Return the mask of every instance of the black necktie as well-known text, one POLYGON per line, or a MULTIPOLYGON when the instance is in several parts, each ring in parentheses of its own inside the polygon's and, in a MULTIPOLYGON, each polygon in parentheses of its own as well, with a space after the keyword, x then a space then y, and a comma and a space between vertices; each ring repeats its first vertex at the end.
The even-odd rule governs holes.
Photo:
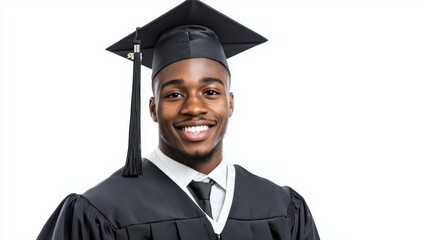
POLYGON ((196 199, 195 199, 198 204, 205 213, 212 218, 212 214, 210 200, 211 186, 215 183, 213 180, 209 180, 211 181, 207 183, 205 182, 199 182, 193 181, 188 185, 189 189, 194 195, 196 199))

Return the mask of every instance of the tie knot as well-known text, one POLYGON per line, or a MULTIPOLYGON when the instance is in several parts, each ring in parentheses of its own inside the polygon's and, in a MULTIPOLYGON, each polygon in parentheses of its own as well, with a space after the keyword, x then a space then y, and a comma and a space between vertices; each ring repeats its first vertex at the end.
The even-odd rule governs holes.
POLYGON ((212 181, 211 179, 210 182, 200 182, 192 181, 188 186, 195 196, 197 198, 200 200, 209 200, 211 191, 211 188, 214 183, 213 179, 212 181))

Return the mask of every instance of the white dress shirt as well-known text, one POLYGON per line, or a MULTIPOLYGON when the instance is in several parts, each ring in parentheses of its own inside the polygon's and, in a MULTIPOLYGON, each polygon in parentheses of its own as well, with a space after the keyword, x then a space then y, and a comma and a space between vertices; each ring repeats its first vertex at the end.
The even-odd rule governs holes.
POLYGON ((231 207, 233 199, 235 180, 235 169, 233 165, 226 162, 224 158, 218 166, 210 173, 206 175, 195 170, 168 157, 158 148, 146 157, 181 188, 198 207, 199 207, 188 188, 187 187, 192 180, 197 181, 202 181, 206 182, 211 179, 215 181, 215 183, 212 187, 210 198, 213 218, 206 215, 212 226, 215 233, 220 234, 225 226, 231 207))

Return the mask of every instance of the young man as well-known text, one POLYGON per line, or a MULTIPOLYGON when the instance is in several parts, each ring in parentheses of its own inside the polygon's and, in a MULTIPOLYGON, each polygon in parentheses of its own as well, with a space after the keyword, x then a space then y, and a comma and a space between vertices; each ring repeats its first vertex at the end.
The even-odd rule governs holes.
POLYGON ((137 31, 107 49, 122 56, 132 58, 134 62, 134 79, 129 148, 126 166, 98 185, 81 195, 72 194, 63 201, 45 225, 38 239, 158 239, 166 240, 185 239, 250 239, 315 240, 319 239, 315 225, 309 210, 302 197, 290 188, 278 186, 268 180, 255 176, 241 167, 227 163, 223 158, 223 142, 229 119, 234 109, 234 98, 230 90, 230 74, 226 58, 266 41, 263 37, 198 1, 185 2, 137 31), (150 101, 150 111, 152 119, 159 124, 159 144, 157 149, 145 159, 140 158, 139 121, 139 83, 141 52, 143 65, 153 68, 152 79, 153 96, 150 101), (133 54, 129 49, 133 42, 135 47, 133 54))

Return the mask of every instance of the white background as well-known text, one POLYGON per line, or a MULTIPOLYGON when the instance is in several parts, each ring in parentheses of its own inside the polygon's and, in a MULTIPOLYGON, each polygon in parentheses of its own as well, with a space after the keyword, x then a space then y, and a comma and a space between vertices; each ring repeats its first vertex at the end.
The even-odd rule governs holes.
MULTIPOLYGON (((265 1, 233 1, 205 0, 208 4, 267 37, 268 42, 230 59, 232 75, 232 89, 235 94, 236 106, 225 141, 226 153, 230 161, 244 166, 251 171, 282 185, 290 185, 304 196, 312 210, 322 240, 387 239, 427 239, 428 194, 427 190, 428 128, 428 4, 423 1, 351 1, 265 1)), ((133 64, 103 49, 182 2, 178 0, 158 1, 56 1, 4 0, 1 4, 1 218, 0 239, 35 239, 47 219, 62 199, 71 192, 82 193, 125 164, 133 64)), ((148 154, 157 144, 157 125, 150 120, 147 109, 150 92, 150 71, 144 68, 143 77, 143 153, 148 154)))

